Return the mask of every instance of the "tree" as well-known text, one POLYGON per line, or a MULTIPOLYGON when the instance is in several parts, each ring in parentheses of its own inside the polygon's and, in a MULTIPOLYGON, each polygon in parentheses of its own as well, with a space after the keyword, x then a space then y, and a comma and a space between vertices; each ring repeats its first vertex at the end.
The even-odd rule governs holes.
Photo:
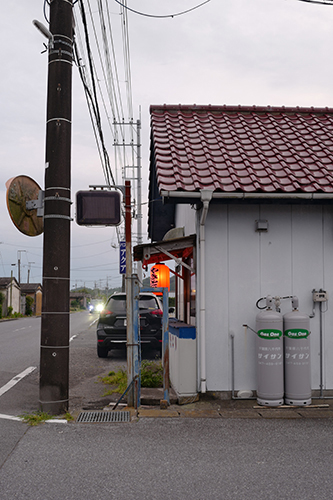
POLYGON ((34 301, 33 297, 29 296, 26 296, 26 306, 25 313, 27 316, 31 316, 33 311, 32 312, 32 308, 34 301))

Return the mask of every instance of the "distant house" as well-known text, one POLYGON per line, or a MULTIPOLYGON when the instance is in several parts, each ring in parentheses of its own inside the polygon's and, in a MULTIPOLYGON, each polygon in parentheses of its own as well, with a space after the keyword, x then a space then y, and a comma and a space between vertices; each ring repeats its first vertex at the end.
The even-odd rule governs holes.
MULTIPOLYGON (((268 295, 284 297, 297 294, 300 302, 300 310, 315 317, 311 318, 312 390, 324 392, 333 389, 333 308, 329 305, 333 292, 333 109, 226 106, 151 106, 151 141, 148 230, 152 243, 135 247, 135 258, 146 266, 155 262, 167 262, 173 254, 176 260, 177 283, 176 288, 177 317, 196 326, 197 338, 197 390, 220 392, 222 397, 229 397, 232 390, 256 390, 256 368, 255 335, 243 325, 255 328, 258 300, 268 295), (313 303, 313 289, 328 291, 328 303, 313 303)), ((291 311, 290 300, 281 300, 282 313, 291 311)))
POLYGON ((33 315, 37 316, 41 316, 42 308, 42 288, 41 284, 37 283, 21 283, 21 295, 24 296, 28 296, 32 297, 34 301, 32 306, 33 314, 33 315))
POLYGON ((70 292, 70 307, 73 301, 80 305, 83 309, 87 309, 87 300, 88 302, 90 298, 91 300, 91 295, 84 292, 70 292))
POLYGON ((20 286, 15 278, 5 277, 0 277, 0 291, 5 297, 2 307, 3 307, 3 316, 6 316, 8 313, 9 307, 12 307, 12 312, 20 312, 21 294, 20 290, 20 286))

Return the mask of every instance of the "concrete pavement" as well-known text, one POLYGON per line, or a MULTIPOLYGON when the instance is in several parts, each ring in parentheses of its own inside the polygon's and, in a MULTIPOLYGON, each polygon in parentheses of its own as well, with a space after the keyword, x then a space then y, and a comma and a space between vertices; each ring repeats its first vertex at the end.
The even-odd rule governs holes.
POLYGON ((157 406, 148 406, 143 404, 137 411, 138 418, 168 417, 177 418, 215 418, 226 419, 235 418, 268 419, 301 419, 324 418, 328 419, 333 418, 333 413, 332 400, 314 399, 311 406, 305 407, 292 407, 288 406, 272 407, 268 407, 258 406, 256 400, 221 400, 212 398, 207 396, 194 403, 183 405, 172 404, 165 410, 161 409, 157 406))
MULTIPOLYGON (((213 418, 228 419, 232 418, 271 419, 314 419, 333 418, 333 399, 326 399, 314 398, 311 405, 306 407, 288 406, 270 407, 258 406, 256 399, 242 399, 226 400, 220 399, 212 394, 200 395, 199 400, 188 404, 181 405, 177 404, 177 399, 172 389, 170 392, 170 405, 165 409, 161 409, 160 402, 163 398, 163 390, 142 388, 141 393, 141 406, 136 410, 127 408, 124 404, 115 410, 129 410, 133 419, 148 418, 213 418)), ((97 409, 113 410, 114 404, 117 400, 118 396, 114 395, 109 405, 97 409)))

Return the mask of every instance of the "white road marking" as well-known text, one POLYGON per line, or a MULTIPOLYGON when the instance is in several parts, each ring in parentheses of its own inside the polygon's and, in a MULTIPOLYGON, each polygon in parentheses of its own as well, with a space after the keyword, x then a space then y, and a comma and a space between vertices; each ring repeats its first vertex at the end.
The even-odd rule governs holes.
POLYGON ((51 419, 45 420, 45 423, 55 423, 66 424, 69 422, 65 419, 60 419, 60 418, 58 419, 51 419))
MULTIPOLYGON (((17 421, 23 422, 23 418, 4 414, 0 414, 0 419, 4 419, 8 420, 17 421)), ((45 423, 55 423, 66 424, 69 422, 65 419, 55 418, 53 419, 45 420, 45 423)))
POLYGON ((21 380, 28 375, 34 371, 37 367, 30 367, 28 368, 16 376, 12 378, 9 382, 2 387, 0 389, 0 396, 1 396, 14 386, 21 380))
POLYGON ((0 419, 4 419, 16 421, 22 421, 22 419, 18 417, 12 416, 10 415, 0 414, 0 419))

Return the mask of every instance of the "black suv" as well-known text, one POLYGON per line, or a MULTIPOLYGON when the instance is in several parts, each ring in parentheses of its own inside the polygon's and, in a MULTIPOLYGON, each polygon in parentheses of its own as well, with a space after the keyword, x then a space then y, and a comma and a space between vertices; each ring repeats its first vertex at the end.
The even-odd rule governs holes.
MULTIPOLYGON (((123 347, 126 343, 127 339, 126 314, 126 293, 117 293, 110 296, 104 308, 101 312, 97 326, 97 352, 99 358, 106 358, 110 349, 123 347)), ((161 353, 162 345, 162 319, 163 313, 161 304, 158 298, 152 293, 142 293, 139 297, 139 308, 141 344, 147 344, 153 349, 158 349, 161 353)))

